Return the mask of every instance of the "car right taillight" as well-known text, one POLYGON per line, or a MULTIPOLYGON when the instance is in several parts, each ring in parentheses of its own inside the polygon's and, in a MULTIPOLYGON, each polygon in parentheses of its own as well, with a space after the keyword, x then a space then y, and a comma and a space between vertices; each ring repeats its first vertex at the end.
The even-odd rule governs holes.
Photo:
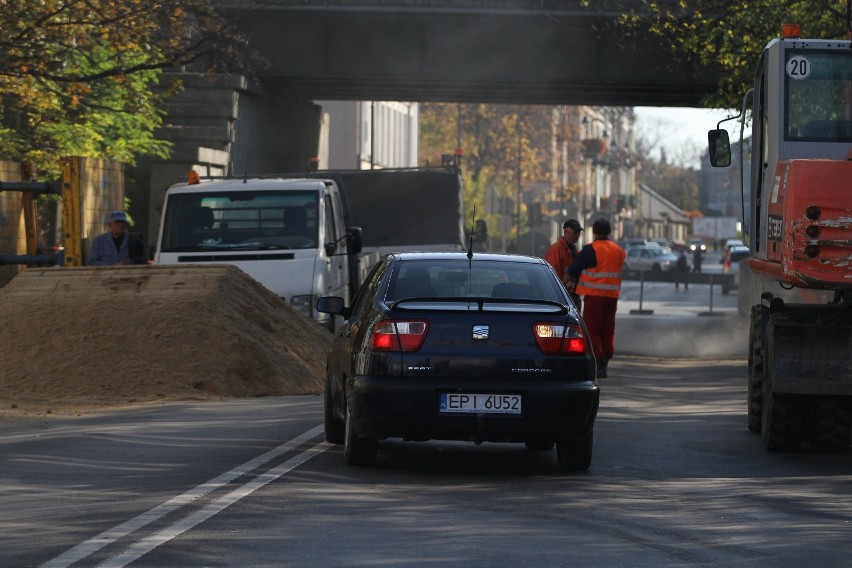
POLYGON ((577 325, 565 325, 561 323, 543 322, 533 324, 533 330, 537 344, 542 352, 549 355, 562 354, 578 355, 586 352, 588 344, 581 327, 577 325))
POLYGON ((428 322, 423 320, 383 320, 373 325, 370 341, 371 348, 378 351, 391 351, 414 352, 419 350, 425 339, 428 328, 428 322))

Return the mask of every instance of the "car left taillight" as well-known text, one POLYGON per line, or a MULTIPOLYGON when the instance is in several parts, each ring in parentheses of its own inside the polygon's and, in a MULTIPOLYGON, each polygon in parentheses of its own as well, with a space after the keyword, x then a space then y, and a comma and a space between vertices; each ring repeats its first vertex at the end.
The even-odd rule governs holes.
POLYGON ((428 329, 428 322, 424 320, 383 320, 373 325, 370 341, 372 349, 379 351, 391 351, 414 352, 419 350, 425 339, 428 329))
POLYGON ((566 325, 562 323, 546 322, 538 322, 533 325, 533 332, 539 349, 544 353, 550 355, 560 354, 565 355, 579 355, 587 352, 588 343, 582 329, 579 325, 566 325))

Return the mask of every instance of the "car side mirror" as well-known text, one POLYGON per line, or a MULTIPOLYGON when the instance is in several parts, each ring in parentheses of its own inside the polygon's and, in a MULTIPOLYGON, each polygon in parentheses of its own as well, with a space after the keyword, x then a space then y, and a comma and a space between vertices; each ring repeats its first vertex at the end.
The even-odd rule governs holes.
POLYGON ((344 318, 348 316, 348 311, 345 306, 345 302, 344 298, 337 296, 328 296, 326 297, 321 297, 317 300, 316 309, 318 312, 344 316, 344 318))
POLYGON ((716 129, 708 132, 708 145, 709 157, 711 165, 715 167, 726 167, 731 165, 731 150, 728 132, 722 129, 716 129))

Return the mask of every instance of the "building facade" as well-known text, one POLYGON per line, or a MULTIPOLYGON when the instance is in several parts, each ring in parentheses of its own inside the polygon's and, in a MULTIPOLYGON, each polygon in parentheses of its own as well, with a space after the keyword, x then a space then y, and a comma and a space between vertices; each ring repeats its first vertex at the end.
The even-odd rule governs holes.
POLYGON ((416 167, 418 163, 419 139, 419 105, 415 102, 371 101, 315 101, 322 109, 323 118, 319 152, 319 169, 359 169, 416 167))

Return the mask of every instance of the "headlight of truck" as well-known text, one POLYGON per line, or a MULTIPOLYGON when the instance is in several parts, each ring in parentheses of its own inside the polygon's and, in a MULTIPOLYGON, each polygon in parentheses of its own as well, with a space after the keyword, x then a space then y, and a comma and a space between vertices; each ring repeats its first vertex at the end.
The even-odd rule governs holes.
POLYGON ((290 300, 290 304, 293 309, 299 313, 309 318, 313 318, 313 307, 318 298, 316 296, 308 295, 303 295, 299 296, 292 296, 290 300))

